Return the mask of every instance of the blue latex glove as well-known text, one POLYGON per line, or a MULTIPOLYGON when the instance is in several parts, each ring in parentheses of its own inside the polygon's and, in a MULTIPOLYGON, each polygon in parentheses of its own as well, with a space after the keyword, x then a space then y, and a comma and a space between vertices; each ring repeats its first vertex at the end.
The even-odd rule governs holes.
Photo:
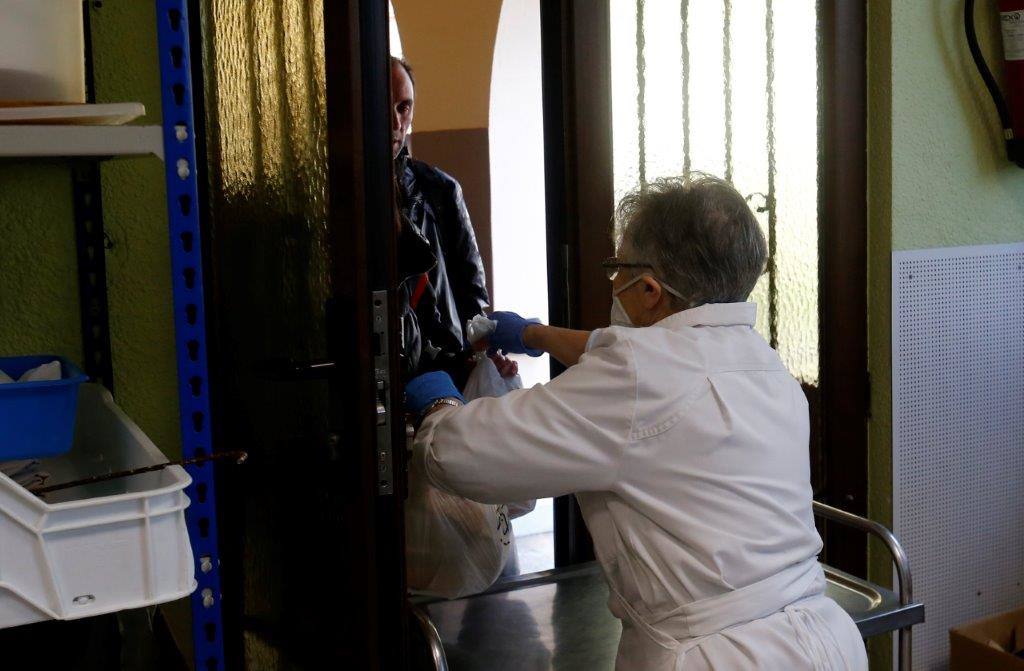
POLYGON ((496 328, 489 338, 489 351, 501 350, 507 354, 527 354, 532 357, 538 357, 544 353, 540 350, 527 348, 523 342, 523 334, 528 325, 542 323, 537 319, 526 319, 514 312, 500 311, 490 313, 490 318, 498 323, 496 328))
POLYGON ((448 373, 441 371, 434 371, 417 376, 408 382, 405 387, 405 407, 407 412, 417 416, 421 414, 436 400, 442 398, 456 398, 465 403, 465 399, 454 384, 448 373))

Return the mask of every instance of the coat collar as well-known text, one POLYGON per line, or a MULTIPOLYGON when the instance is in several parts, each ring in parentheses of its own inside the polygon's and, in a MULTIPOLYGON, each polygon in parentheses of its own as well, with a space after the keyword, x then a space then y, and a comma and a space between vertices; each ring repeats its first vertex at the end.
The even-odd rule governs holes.
POLYGON ((757 304, 750 302, 738 303, 706 304, 690 309, 678 312, 663 319, 653 325, 672 330, 688 327, 703 326, 755 326, 757 304))

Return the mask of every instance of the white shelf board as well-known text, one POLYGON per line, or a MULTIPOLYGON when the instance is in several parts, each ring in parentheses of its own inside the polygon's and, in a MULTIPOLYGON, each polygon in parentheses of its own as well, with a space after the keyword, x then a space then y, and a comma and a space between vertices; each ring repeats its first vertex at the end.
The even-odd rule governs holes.
POLYGON ((0 125, 0 158, 116 157, 154 155, 163 160, 163 144, 162 127, 153 125, 112 126, 60 125, 0 125))

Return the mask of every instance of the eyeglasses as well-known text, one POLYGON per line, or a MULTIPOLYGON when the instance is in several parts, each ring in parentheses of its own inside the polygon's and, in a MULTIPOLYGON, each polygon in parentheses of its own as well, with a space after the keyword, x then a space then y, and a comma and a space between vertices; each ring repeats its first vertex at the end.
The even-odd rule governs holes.
POLYGON ((601 265, 605 270, 607 277, 610 281, 615 280, 622 268, 645 268, 653 270, 653 265, 646 263, 622 262, 616 257, 609 257, 603 261, 601 265))

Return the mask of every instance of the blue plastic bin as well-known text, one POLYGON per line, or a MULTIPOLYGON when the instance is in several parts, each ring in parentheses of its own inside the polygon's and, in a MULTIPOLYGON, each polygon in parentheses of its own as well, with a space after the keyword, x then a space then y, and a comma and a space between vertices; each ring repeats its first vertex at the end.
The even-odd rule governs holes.
POLYGON ((88 378, 79 368, 63 357, 42 355, 18 357, 0 358, 0 369, 15 381, 28 370, 53 361, 61 361, 62 380, 0 384, 0 461, 54 456, 68 452, 73 444, 79 387, 88 378))

